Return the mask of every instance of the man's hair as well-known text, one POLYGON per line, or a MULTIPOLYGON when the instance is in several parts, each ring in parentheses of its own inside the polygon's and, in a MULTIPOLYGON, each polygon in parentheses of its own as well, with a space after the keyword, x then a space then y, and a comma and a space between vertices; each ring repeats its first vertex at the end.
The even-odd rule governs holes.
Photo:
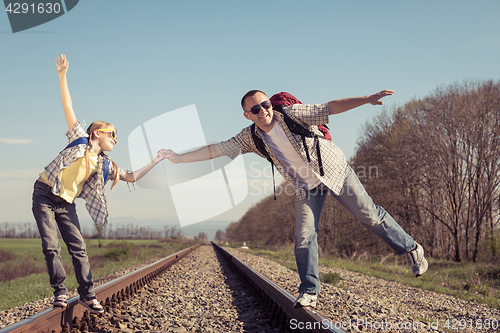
POLYGON ((242 97, 241 104, 241 105, 244 110, 244 106, 246 98, 250 97, 260 92, 261 93, 267 96, 265 93, 259 90, 250 90, 242 97))

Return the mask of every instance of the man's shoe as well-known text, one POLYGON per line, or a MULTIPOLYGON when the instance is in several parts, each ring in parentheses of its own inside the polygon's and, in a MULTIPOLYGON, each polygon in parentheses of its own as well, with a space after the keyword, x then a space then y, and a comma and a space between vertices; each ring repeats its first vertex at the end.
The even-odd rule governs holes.
POLYGON ((65 294, 57 296, 54 298, 53 305, 55 307, 59 307, 66 308, 67 306, 67 304, 68 296, 65 294))
POLYGON ((305 307, 316 307, 317 298, 317 294, 311 293, 300 293, 299 297, 298 297, 294 303, 293 307, 300 307, 298 306, 305 307))
POLYGON ((428 267, 428 263, 426 259, 424 257, 424 251, 421 245, 417 243, 416 244, 416 248, 412 251, 408 253, 408 255, 412 268, 413 276, 418 277, 422 275, 427 271, 428 267))
POLYGON ((79 298, 78 302, 85 307, 92 313, 102 313, 104 312, 104 308, 101 305, 97 300, 95 296, 88 299, 84 300, 81 298, 79 298))

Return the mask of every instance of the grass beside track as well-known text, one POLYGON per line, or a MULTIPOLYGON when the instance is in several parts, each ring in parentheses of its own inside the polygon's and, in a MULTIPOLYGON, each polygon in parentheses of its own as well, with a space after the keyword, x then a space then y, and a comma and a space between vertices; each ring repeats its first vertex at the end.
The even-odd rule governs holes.
MULTIPOLYGON (((406 258, 393 255, 383 257, 377 256, 369 256, 365 254, 348 258, 328 257, 319 259, 320 266, 336 267, 374 277, 403 284, 409 286, 453 296, 459 298, 489 305, 494 308, 500 309, 500 265, 494 265, 482 263, 459 263, 450 261, 436 260, 428 257, 429 269, 424 275, 418 278, 414 278, 406 258)), ((260 256, 279 263, 285 267, 296 271, 297 269, 292 246, 277 250, 271 250, 262 248, 245 250, 249 253, 260 256)), ((345 288, 341 282, 341 278, 333 275, 319 276, 323 282, 333 281, 339 288, 345 288)))
MULTIPOLYGON (((53 290, 49 284, 49 278, 46 272, 44 256, 42 252, 40 239, 0 239, 0 270, 1 274, 0 291, 0 311, 19 306, 35 300, 53 296, 53 290)), ((153 240, 101 240, 101 247, 98 246, 98 239, 86 240, 89 260, 94 280, 107 276, 118 270, 137 264, 155 259, 160 259, 188 247, 195 245, 195 242, 181 239, 168 239, 163 241, 153 240)), ((73 270, 71 259, 64 242, 60 239, 61 249, 61 254, 67 277, 65 284, 69 291, 78 286, 73 270)))

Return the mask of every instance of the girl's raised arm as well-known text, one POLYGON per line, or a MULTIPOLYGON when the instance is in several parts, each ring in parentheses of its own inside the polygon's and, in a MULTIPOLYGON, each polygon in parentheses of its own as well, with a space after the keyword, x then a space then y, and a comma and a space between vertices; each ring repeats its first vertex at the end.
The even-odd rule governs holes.
POLYGON ((62 101, 63 107, 67 123, 70 130, 73 129, 77 121, 72 105, 72 103, 68 87, 66 75, 67 71, 69 67, 69 62, 67 60, 65 55, 61 54, 55 61, 57 66, 57 72, 59 79, 62 101))

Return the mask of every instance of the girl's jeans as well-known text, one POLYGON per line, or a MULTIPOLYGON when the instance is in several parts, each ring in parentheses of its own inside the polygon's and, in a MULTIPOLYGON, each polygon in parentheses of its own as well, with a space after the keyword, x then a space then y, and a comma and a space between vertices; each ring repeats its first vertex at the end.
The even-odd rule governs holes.
MULTIPOLYGON (((306 199, 295 202, 296 222, 295 245, 295 256, 301 283, 298 292, 319 293, 321 289, 319 278, 317 233, 320 217, 329 189, 322 184, 316 188, 306 192, 306 199)), ((382 207, 374 205, 373 201, 367 193, 352 169, 348 165, 346 179, 340 195, 331 194, 368 229, 380 237, 394 250, 395 254, 400 255, 407 253, 415 249, 416 243, 382 207)))
POLYGON ((73 265, 76 278, 79 285, 78 292, 83 299, 96 295, 93 291, 93 280, 86 251, 86 245, 80 230, 80 226, 76 211, 76 207, 74 203, 70 204, 60 197, 53 194, 49 185, 37 180, 34 186, 32 210, 39 230, 51 287, 54 288, 54 296, 64 295, 68 293, 64 284, 66 276, 60 254, 61 248, 58 238, 58 228, 72 258, 73 265))

